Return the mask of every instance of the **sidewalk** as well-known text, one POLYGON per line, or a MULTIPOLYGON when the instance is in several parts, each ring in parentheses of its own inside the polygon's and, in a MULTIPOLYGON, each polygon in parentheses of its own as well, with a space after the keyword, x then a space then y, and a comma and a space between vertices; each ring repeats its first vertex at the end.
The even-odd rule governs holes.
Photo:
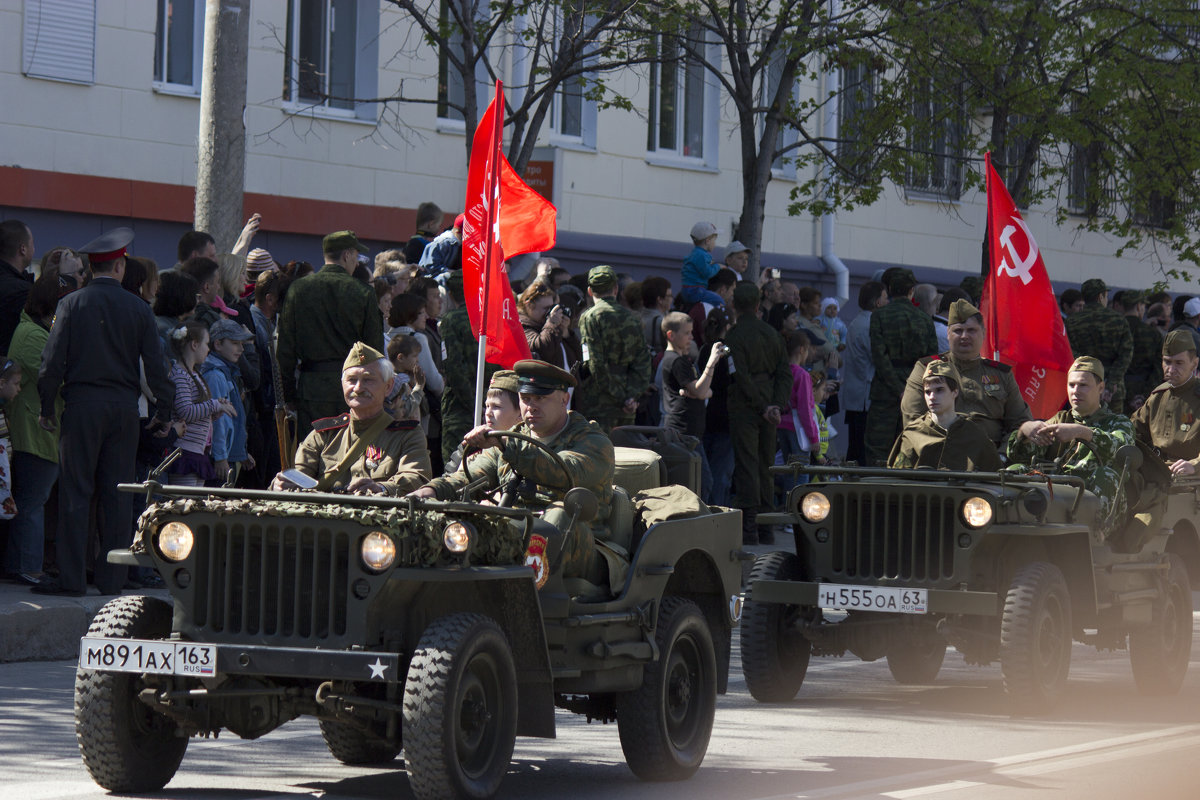
MULTIPOLYGON (((78 598, 40 595, 32 593, 29 587, 18 583, 0 582, 0 662, 73 659, 78 657, 79 639, 85 634, 94 614, 113 597, 99 595, 94 587, 89 587, 89 594, 78 598)), ((128 591, 124 594, 149 594, 170 599, 165 589, 128 591)))

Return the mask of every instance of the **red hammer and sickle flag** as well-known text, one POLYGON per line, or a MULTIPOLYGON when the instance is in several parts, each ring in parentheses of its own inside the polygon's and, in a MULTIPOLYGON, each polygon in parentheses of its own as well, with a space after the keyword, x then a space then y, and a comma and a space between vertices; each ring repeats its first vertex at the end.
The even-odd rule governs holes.
POLYGON ((981 309, 987 326, 983 354, 1011 365, 1020 391, 1035 419, 1046 419, 1061 409, 1066 397, 1066 375, 1073 360, 1073 356, 1056 298, 1037 244, 993 166, 987 153, 985 160, 987 190, 988 238, 990 268, 984 282, 981 309))

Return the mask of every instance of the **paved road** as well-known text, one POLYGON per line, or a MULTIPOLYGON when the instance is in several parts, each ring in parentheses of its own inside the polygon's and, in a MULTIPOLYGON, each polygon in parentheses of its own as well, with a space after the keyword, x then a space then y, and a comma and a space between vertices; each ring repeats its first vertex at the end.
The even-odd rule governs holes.
MULTIPOLYGON (((1096 800, 1138 797, 1171 800, 1200 797, 1194 761, 1200 753, 1200 665, 1195 658, 1182 694, 1172 698, 1142 698, 1135 692, 1126 653, 1100 653, 1076 644, 1068 696, 1053 716, 1019 720, 1006 716, 998 668, 969 668, 952 652, 936 687, 910 688, 894 684, 883 661, 868 665, 849 659, 816 659, 799 697, 790 704, 762 707, 749 698, 737 669, 730 693, 720 700, 713 740, 704 767, 693 780, 678 784, 641 784, 625 768, 615 725, 590 724, 560 711, 558 740, 520 740, 501 796, 535 800, 611 798, 626 800, 766 800, 770 798, 937 798, 944 800, 1045 797, 1096 800)), ((392 770, 340 766, 327 755, 315 723, 300 721, 252 743, 228 735, 216 740, 193 740, 180 771, 160 796, 188 800, 264 800, 301 795, 329 798, 411 798, 400 760, 392 770)), ((71 715, 73 664, 66 662, 0 664, 0 795, 15 800, 93 799, 108 796, 90 781, 77 756, 71 715)))

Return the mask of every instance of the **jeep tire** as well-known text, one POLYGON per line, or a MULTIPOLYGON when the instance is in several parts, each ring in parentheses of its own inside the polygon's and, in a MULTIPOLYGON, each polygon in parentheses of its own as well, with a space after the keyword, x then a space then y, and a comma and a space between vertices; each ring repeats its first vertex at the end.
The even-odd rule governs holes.
MULTIPOLYGON (((794 698, 804 681, 811 654, 811 643, 796 626, 806 612, 804 608, 796 605, 756 602, 751 599, 745 603, 740 628, 742 667, 749 692, 759 702, 786 702, 794 698)), ((790 553, 779 551, 760 556, 753 565, 749 579, 751 583, 760 580, 797 580, 801 578, 801 566, 798 557, 790 553)))
POLYGON ((405 687, 403 720, 405 764, 415 796, 424 800, 432 798, 490 798, 496 793, 510 763, 515 743, 517 720, 517 684, 510 644, 496 622, 484 614, 458 613, 435 620, 424 631, 411 659, 405 687))
MULTIPOLYGON (((180 733, 175 722, 140 701, 139 694, 146 686, 141 675, 124 672, 104 672, 78 669, 76 673, 74 696, 74 712, 78 744, 84 765, 95 782, 108 791, 118 793, 139 793, 156 791, 164 787, 176 773, 188 745, 188 738, 180 733)), ((112 600, 102 607, 90 624, 87 635, 96 637, 156 639, 165 638, 171 633, 172 607, 168 602, 150 596, 123 596, 112 600)))
POLYGON ((1016 710, 1025 713, 1050 710, 1064 691, 1069 671, 1072 642, 1071 606, 1066 581, 1057 566, 1046 562, 1033 562, 1018 569, 1012 580, 1005 599, 1001 624, 1000 658, 1005 688, 1016 710))
POLYGON ((914 639, 893 640, 886 655, 888 667, 894 679, 899 683, 905 685, 928 685, 934 682, 942 666, 946 652, 946 643, 942 640, 933 636, 914 639))
POLYGON ((1174 695, 1180 691, 1189 665, 1193 637, 1192 596, 1187 570, 1180 556, 1170 553, 1166 579, 1162 587, 1164 595, 1154 606, 1154 619, 1151 625, 1130 631, 1129 648, 1133 675, 1139 692, 1145 695, 1174 695))
POLYGON ((392 762, 402 748, 351 724, 335 720, 320 720, 319 725, 322 736, 331 755, 340 762, 347 765, 383 765, 392 762))
POLYGON ((714 721, 717 690, 716 656, 709 625, 699 607, 692 601, 677 597, 664 597, 661 603, 655 637, 660 659, 645 666, 642 686, 637 690, 617 694, 616 701, 618 730, 623 752, 630 770, 642 780, 657 781, 684 780, 695 773, 705 757, 714 721))

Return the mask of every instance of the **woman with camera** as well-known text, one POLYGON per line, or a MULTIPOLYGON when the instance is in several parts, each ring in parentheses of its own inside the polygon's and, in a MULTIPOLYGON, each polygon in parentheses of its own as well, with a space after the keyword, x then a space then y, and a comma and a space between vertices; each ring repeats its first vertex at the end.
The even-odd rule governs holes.
POLYGON ((517 302, 518 313, 533 358, 545 361, 567 371, 572 371, 571 353, 579 349, 571 341, 572 337, 578 338, 578 332, 571 328, 569 310, 558 304, 557 294, 548 284, 539 279, 529 285, 520 295, 517 302))

